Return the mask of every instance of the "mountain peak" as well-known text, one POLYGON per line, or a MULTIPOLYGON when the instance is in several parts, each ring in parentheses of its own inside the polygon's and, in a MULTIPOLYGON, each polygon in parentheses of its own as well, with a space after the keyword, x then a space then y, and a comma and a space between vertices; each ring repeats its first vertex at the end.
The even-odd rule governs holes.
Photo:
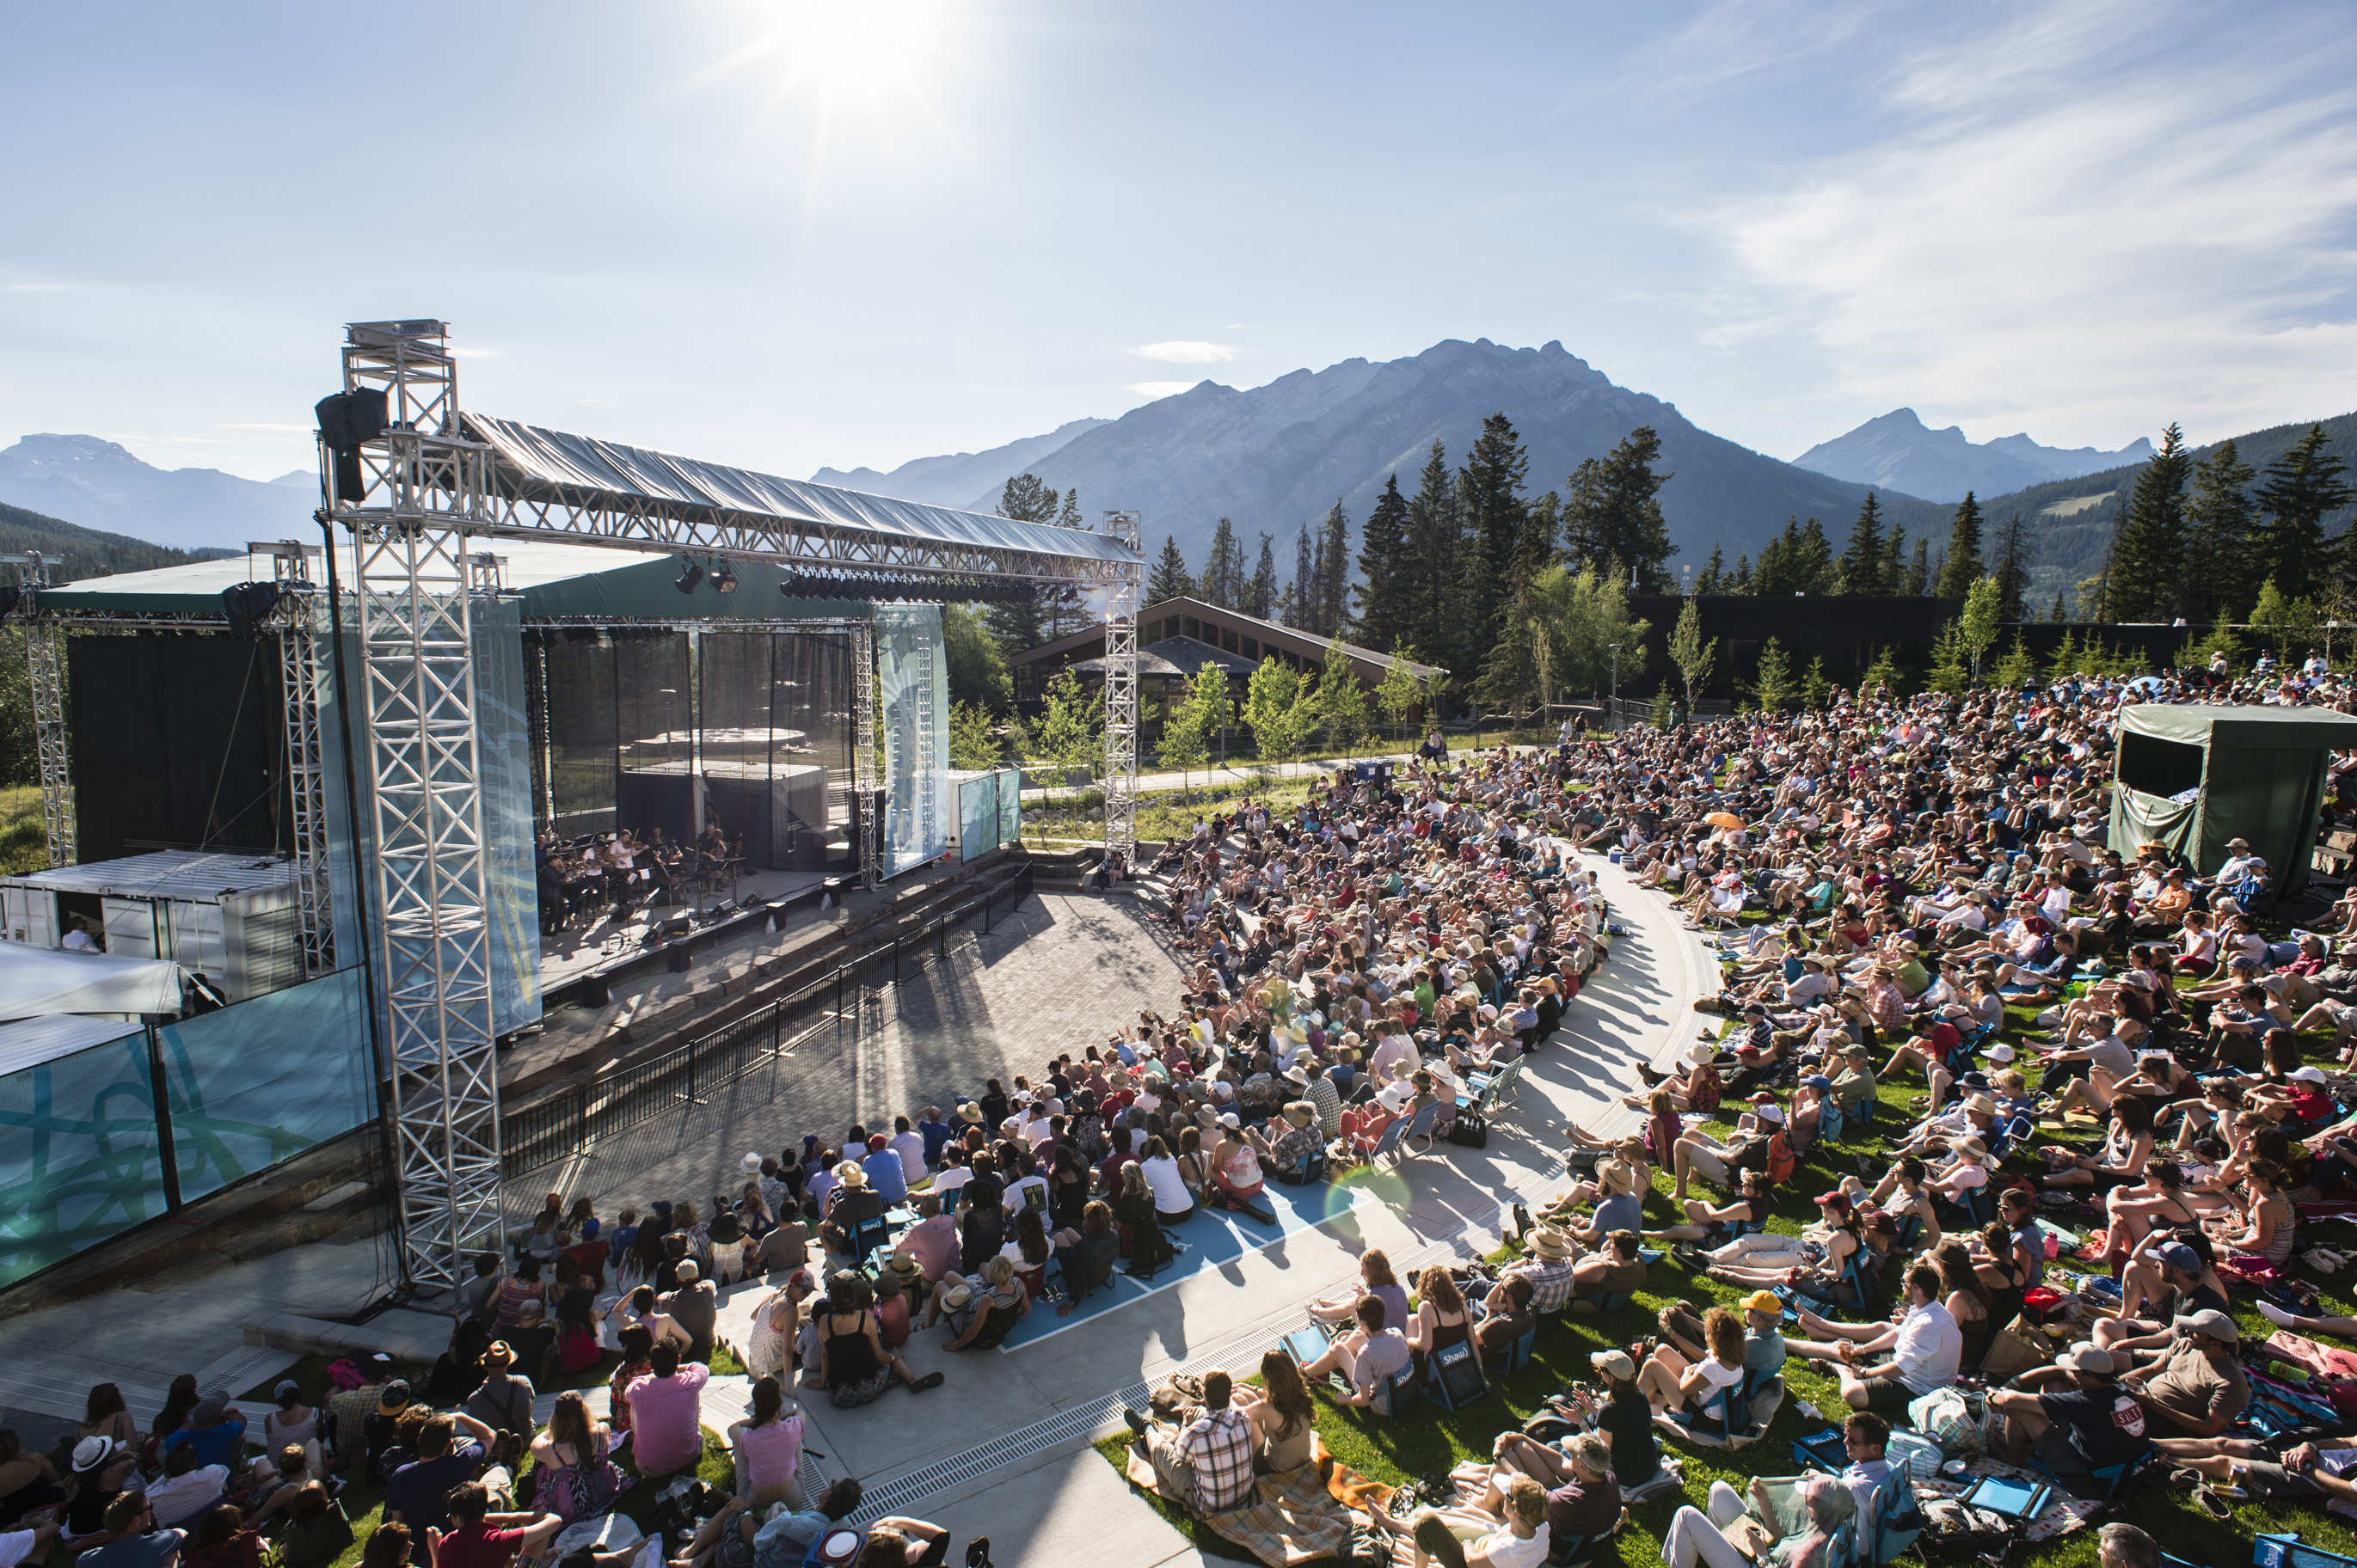
POLYGON ((127 467, 146 467, 124 446, 94 435, 49 433, 25 435, 12 446, 0 453, 0 461, 34 465, 71 464, 104 464, 127 467))
POLYGON ((204 467, 165 470, 145 462, 122 445, 94 435, 43 433, 26 435, 0 453, 0 501, 103 532, 183 549, 224 548, 242 551, 247 540, 284 537, 307 528, 316 499, 316 477, 305 485, 265 483, 204 467))
POLYGON ((1912 408, 1901 407, 1867 421, 1845 435, 1816 446, 1794 460, 1799 467, 1855 482, 1874 485, 1934 501, 1956 501, 1969 490, 1985 497, 2141 461, 2151 455, 2150 443, 2142 438, 2115 453, 2087 447, 2068 450, 2041 446, 2024 433, 1975 445, 1957 425, 1929 429, 1912 408))

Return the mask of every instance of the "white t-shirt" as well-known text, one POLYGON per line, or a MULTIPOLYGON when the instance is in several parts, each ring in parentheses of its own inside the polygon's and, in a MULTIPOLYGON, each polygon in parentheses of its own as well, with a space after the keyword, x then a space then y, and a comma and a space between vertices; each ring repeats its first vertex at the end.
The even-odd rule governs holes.
POLYGON ((1004 1206, 1010 1214, 1028 1207, 1035 1207, 1044 1212, 1047 1207, 1048 1185, 1044 1177, 1035 1174, 1009 1184, 1005 1190, 1004 1206), (1036 1205, 1031 1202, 1028 1195, 1035 1192, 1039 1196, 1036 1205))
POLYGON ((1529 1540, 1517 1539, 1510 1528, 1502 1528, 1495 1532, 1466 1543, 1469 1551, 1478 1550, 1494 1568, 1540 1568, 1546 1563, 1550 1551, 1549 1526, 1543 1520, 1529 1540))
POLYGON ((1707 1357, 1695 1366, 1706 1383, 1706 1394, 1722 1388, 1731 1387, 1739 1382, 1744 1376, 1745 1369, 1740 1365, 1729 1368, 1717 1361, 1716 1357, 1707 1357))
POLYGON ((1141 1161, 1141 1170, 1152 1193, 1157 1212, 1167 1214, 1183 1213, 1191 1208, 1194 1200, 1187 1188, 1175 1157, 1166 1155, 1141 1161))

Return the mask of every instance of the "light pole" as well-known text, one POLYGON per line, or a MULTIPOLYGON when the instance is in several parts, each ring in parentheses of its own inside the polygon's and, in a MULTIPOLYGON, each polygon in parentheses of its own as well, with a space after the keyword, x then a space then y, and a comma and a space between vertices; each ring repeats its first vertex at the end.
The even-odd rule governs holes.
POLYGON ((1617 698, 1617 663, 1620 643, 1616 642, 1609 645, 1612 659, 1611 674, 1610 721, 1607 728, 1617 729, 1619 718, 1617 698))

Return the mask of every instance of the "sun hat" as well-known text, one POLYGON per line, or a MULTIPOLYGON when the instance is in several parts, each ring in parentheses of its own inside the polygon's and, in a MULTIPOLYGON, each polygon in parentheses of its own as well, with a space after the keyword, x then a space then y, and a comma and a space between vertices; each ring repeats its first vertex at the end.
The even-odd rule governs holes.
POLYGON ((1597 1167, 1598 1179, 1607 1191, 1625 1194, 1635 1191, 1636 1177, 1634 1169, 1624 1161, 1616 1158, 1604 1162, 1597 1167))
POLYGON ((1985 1053, 1990 1060, 1999 1062, 2009 1062, 2016 1059, 2017 1053, 2010 1045, 2000 1043, 1992 1047, 1985 1053))
POLYGON ((2107 1375, 2116 1370, 2112 1353, 2090 1342, 2083 1341, 2062 1353, 2058 1359, 2058 1364, 2072 1370, 2087 1373, 2107 1375))
POLYGON ((1965 1111, 1992 1116, 1996 1114, 1996 1107, 1993 1098, 1986 1093, 1975 1093, 1965 1101, 1965 1111))
POLYGON ((1569 1240, 1559 1231, 1550 1227, 1542 1227, 1532 1233, 1528 1243, 1531 1251, 1543 1257, 1560 1260, 1570 1256, 1569 1240))
POLYGON ((973 1124, 980 1124, 984 1119, 977 1104, 972 1101, 963 1101, 956 1107, 955 1115, 960 1119, 973 1124))
POLYGON ((1625 1349, 1613 1348, 1591 1353, 1590 1357, 1591 1366, 1599 1372, 1625 1380, 1635 1379, 1637 1369, 1625 1349))
POLYGON ((1306 1127, 1318 1120, 1318 1111, 1314 1103, 1304 1101, 1288 1102, 1284 1108, 1284 1114, 1298 1127, 1306 1127))
POLYGON ((1695 1065, 1709 1065, 1716 1061, 1718 1049, 1715 1041, 1704 1039, 1696 1041, 1687 1051, 1687 1060, 1695 1065))
POLYGON ((1976 1163, 1984 1161, 1987 1158, 1986 1147, 1979 1138, 1964 1138, 1953 1146, 1955 1153, 1968 1160, 1976 1163))
POLYGON ((957 1283, 950 1286, 942 1294, 942 1306, 953 1311, 970 1305, 973 1295, 971 1286, 961 1278, 957 1283))
POLYGON ((763 1157, 758 1153, 748 1152, 742 1156, 740 1163, 741 1168, 748 1175, 759 1173, 763 1157))
POLYGON ((93 1435, 81 1439, 72 1451, 71 1468, 75 1474, 84 1474, 96 1469, 124 1450, 124 1444, 120 1441, 93 1435))
POLYGON ((1784 1306, 1784 1303, 1770 1291, 1760 1290, 1744 1298, 1742 1305, 1747 1310, 1781 1316, 1784 1306))
POLYGON ((840 1183, 848 1187, 860 1187, 866 1185, 866 1172, 859 1162, 846 1159, 839 1163, 835 1168, 834 1174, 840 1183))
POLYGON ((916 1258, 904 1254, 896 1254, 890 1259, 888 1266, 889 1273, 905 1280, 922 1275, 922 1265, 916 1258))

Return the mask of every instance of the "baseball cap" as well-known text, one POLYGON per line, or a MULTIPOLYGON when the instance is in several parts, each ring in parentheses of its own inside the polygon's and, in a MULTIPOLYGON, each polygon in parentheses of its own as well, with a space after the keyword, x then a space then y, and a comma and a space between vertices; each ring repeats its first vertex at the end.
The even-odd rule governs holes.
POLYGON ((1747 1310, 1779 1316, 1783 1312, 1783 1302, 1771 1292, 1765 1290, 1760 1290, 1744 1298, 1743 1305, 1747 1310))
POLYGON ((1218 1118, 1219 1124, 1231 1130, 1240 1130, 1242 1125, 1240 1115, 1233 1112, 1227 1112, 1221 1114, 1218 1118))
POLYGON ((2205 1310, 2179 1316, 2174 1320, 2174 1326, 2180 1332, 2200 1334, 2229 1345, 2239 1344, 2239 1330, 2233 1318, 2226 1314, 2213 1309, 2205 1310))
POLYGON ((2308 1064, 2294 1070, 2288 1075, 2291 1079, 2319 1084, 2327 1082, 2327 1076, 2320 1068, 2308 1064))
POLYGON ((1822 1093, 1829 1091, 1832 1086, 1830 1079, 1822 1073, 1808 1075, 1801 1079, 1802 1084, 1815 1091, 1822 1093))
POLYGON ((2192 1275, 2200 1273, 2201 1264, 2199 1257, 2192 1248, 2180 1241, 2169 1241, 2155 1249, 2152 1254, 2157 1261, 2185 1274, 2192 1275))
POLYGON ((1616 1348, 1590 1354, 1591 1365, 1598 1371, 1623 1380, 1633 1380, 1638 1370, 1626 1350, 1616 1348))
POLYGON ((2116 1369, 2111 1352, 2088 1342, 2081 1342, 2061 1354, 2057 1363, 2072 1370, 2093 1374, 2109 1374, 2116 1369))

